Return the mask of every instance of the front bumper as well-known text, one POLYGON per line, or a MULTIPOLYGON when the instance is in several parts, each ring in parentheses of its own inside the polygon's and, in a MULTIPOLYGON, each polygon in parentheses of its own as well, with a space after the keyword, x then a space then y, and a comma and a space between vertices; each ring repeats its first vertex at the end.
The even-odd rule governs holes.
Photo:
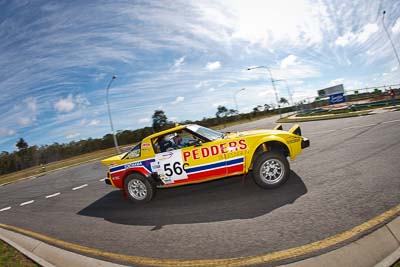
POLYGON ((301 147, 302 149, 306 148, 310 146, 310 142, 309 139, 305 138, 303 138, 303 140, 301 142, 301 147))

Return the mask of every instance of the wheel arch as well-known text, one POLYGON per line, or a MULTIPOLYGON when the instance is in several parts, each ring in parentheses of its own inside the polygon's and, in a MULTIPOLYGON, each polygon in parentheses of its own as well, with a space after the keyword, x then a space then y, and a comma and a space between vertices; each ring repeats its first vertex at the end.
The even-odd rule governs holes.
POLYGON ((144 177, 149 180, 149 181, 155 185, 159 185, 157 184, 161 182, 161 181, 155 173, 146 173, 140 169, 130 169, 126 171, 122 179, 122 185, 124 185, 125 179, 130 175, 135 173, 140 175, 144 177))
POLYGON ((275 151, 280 152, 286 157, 290 157, 291 153, 290 146, 281 138, 277 138, 273 139, 269 138, 261 141, 251 154, 251 158, 249 161, 249 169, 252 169, 254 163, 258 156, 265 152, 270 151, 275 151))

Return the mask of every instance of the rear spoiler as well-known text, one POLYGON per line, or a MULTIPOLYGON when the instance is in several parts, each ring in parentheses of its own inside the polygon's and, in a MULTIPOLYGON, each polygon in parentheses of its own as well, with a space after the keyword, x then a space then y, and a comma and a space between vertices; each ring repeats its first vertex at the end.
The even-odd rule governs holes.
POLYGON ((301 129, 299 125, 297 124, 295 124, 289 131, 290 133, 295 134, 300 136, 302 135, 301 133, 301 129))
POLYGON ((281 124, 279 124, 275 126, 274 129, 275 130, 283 130, 283 128, 281 124))

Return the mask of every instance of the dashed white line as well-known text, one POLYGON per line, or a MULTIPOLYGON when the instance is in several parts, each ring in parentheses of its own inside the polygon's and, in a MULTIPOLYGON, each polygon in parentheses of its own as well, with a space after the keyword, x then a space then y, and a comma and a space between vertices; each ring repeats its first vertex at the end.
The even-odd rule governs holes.
POLYGON ((9 210, 12 208, 10 206, 2 209, 0 209, 0 212, 4 211, 9 210))
POLYGON ((31 201, 24 202, 19 205, 22 206, 28 205, 34 203, 34 200, 29 200, 31 201))
POLYGON ((324 130, 326 131, 312 132, 306 134, 304 135, 312 134, 316 134, 325 133, 337 131, 338 130, 324 130))
POLYGON ((104 181, 108 178, 106 177, 99 180, 99 181, 103 182, 104 181))
POLYGON ((85 187, 89 185, 87 184, 82 185, 77 187, 74 187, 72 190, 74 191, 85 187))
POLYGON ((46 196, 45 198, 50 198, 55 197, 61 194, 62 193, 58 192, 57 193, 46 196))
POLYGON ((342 128, 342 130, 353 129, 367 127, 371 126, 375 126, 377 124, 366 124, 368 125, 364 125, 354 126, 350 127, 342 128))
POLYGON ((388 123, 399 122, 400 120, 390 120, 392 121, 387 121, 381 123, 383 124, 388 123))

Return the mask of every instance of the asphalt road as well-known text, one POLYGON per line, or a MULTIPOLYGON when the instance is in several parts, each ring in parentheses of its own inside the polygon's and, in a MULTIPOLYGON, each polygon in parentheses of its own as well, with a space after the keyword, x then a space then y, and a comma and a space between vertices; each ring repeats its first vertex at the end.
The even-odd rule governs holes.
MULTIPOLYGON (((301 123, 303 135, 311 139, 311 144, 291 165, 292 171, 290 179, 283 187, 273 190, 264 190, 255 185, 250 174, 242 183, 242 177, 234 177, 212 182, 175 188, 158 190, 155 199, 146 205, 136 205, 122 199, 120 191, 109 186, 99 180, 105 177, 105 168, 99 163, 92 163, 52 173, 45 176, 0 187, 0 223, 12 225, 66 241, 94 248, 123 254, 159 258, 186 259, 211 259, 258 255, 307 244, 348 230, 378 215, 400 203, 400 112, 388 112, 369 116, 301 123)), ((228 131, 274 127, 274 117, 229 128, 228 131)), ((291 125, 284 124, 287 130, 291 125)))

